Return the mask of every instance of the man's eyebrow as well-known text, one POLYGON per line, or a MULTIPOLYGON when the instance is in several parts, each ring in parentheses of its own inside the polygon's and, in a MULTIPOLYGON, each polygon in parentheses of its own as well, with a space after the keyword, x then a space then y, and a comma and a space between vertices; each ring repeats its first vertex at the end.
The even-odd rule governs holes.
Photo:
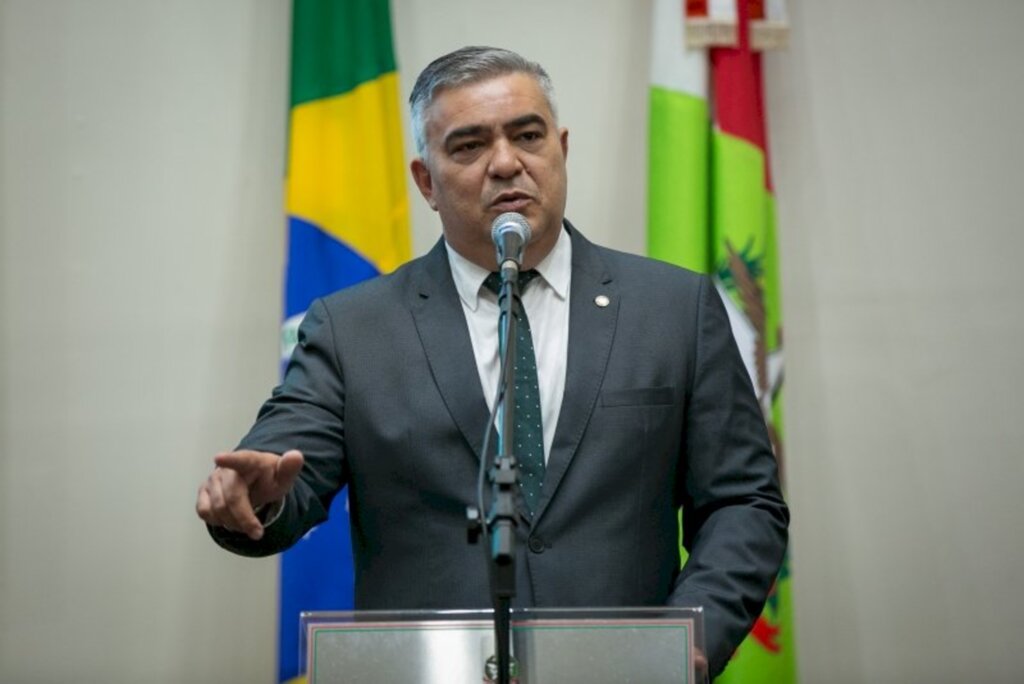
POLYGON ((538 124, 546 127, 547 124, 545 120, 540 114, 535 113, 531 113, 513 119, 505 124, 505 128, 519 128, 533 124, 538 124))
POLYGON ((468 125, 451 131, 446 135, 444 140, 446 144, 457 138, 465 137, 478 136, 484 133, 486 129, 486 127, 482 125, 468 125))

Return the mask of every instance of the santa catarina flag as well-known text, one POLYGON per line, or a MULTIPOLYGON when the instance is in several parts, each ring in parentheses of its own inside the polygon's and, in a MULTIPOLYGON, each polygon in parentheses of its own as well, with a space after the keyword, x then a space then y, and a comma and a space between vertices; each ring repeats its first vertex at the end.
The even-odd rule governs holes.
MULTIPOLYGON (((388 0, 295 0, 293 6, 290 106, 285 194, 288 230, 284 322, 282 328, 282 362, 286 364, 295 345, 298 326, 313 299, 395 268, 412 255, 397 77, 392 41, 388 0)), ((314 528, 294 547, 281 556, 279 646, 279 681, 289 681, 299 674, 298 621, 300 611, 352 609, 354 583, 346 496, 335 497, 328 521, 314 528)))
MULTIPOLYGON (((726 306, 736 340, 758 396, 781 471, 783 459, 782 390, 782 327, 774 212, 764 114, 760 55, 749 47, 751 12, 763 12, 764 4, 754 0, 700 1, 654 0, 649 127, 648 247, 650 256, 712 275, 726 306), (687 15, 699 15, 696 25, 709 41, 736 42, 734 47, 692 47, 684 44, 687 15)), ((788 553, 764 611, 719 680, 723 682, 796 682, 796 666, 788 553)))

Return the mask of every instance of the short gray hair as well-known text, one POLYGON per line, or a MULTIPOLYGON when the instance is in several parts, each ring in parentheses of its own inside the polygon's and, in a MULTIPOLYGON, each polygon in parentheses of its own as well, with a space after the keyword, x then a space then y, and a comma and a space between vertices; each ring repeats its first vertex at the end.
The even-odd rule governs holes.
POLYGON ((409 99, 414 140, 418 155, 426 159, 427 154, 425 113, 438 93, 444 90, 515 73, 525 73, 535 78, 541 88, 553 116, 557 120, 554 90, 550 77, 540 64, 528 60, 516 53, 506 49, 482 46, 468 46, 434 59, 418 76, 409 99))

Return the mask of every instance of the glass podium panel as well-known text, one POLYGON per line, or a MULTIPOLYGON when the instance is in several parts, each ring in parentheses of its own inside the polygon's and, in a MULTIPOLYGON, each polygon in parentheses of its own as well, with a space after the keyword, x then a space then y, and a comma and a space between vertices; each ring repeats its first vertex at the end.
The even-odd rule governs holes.
MULTIPOLYGON (((522 684, 616 684, 630 682, 646 684, 706 682, 706 674, 695 671, 695 654, 703 651, 702 614, 700 609, 659 607, 608 609, 533 609, 512 611, 512 681, 522 684)), ((304 613, 300 621, 300 657, 310 684, 373 684, 402 683, 431 684, 497 682, 492 611, 440 611, 304 613)))

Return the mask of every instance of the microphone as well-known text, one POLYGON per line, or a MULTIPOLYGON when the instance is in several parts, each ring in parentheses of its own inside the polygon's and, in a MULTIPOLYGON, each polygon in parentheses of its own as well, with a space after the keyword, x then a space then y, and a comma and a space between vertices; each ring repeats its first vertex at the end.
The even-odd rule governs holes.
POLYGON ((515 212, 507 212, 498 216, 492 223, 492 239, 495 244, 497 253, 497 263, 501 271, 512 270, 518 272, 522 264, 524 250, 531 237, 531 228, 524 216, 515 212))

